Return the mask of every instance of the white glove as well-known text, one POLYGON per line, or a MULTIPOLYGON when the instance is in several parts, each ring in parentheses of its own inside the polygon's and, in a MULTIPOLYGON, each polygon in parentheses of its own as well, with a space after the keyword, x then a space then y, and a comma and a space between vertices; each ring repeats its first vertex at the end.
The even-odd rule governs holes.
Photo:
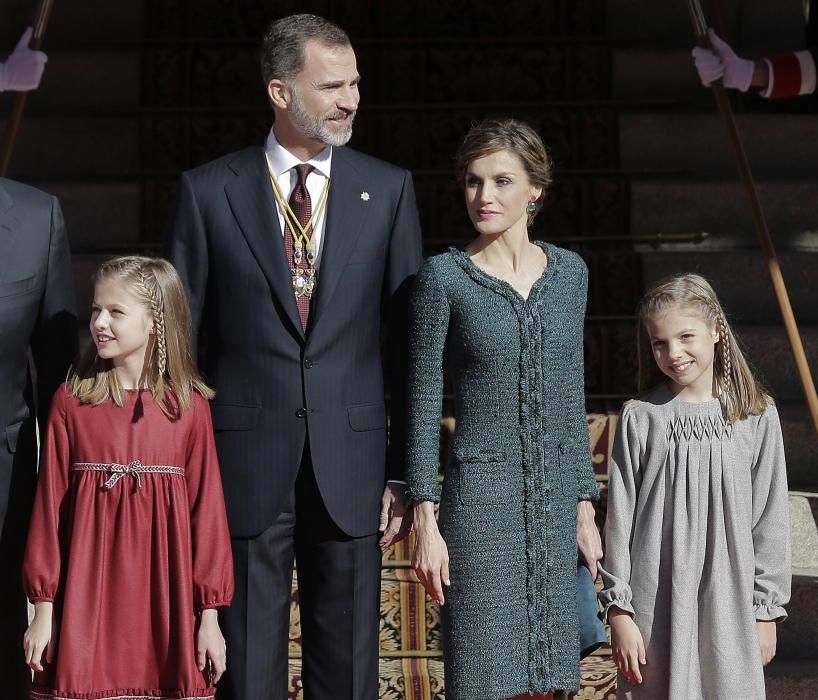
POLYGON ((730 46, 715 34, 714 29, 708 29, 708 34, 713 50, 696 46, 692 51, 698 73, 703 86, 708 87, 716 80, 723 79, 724 86, 746 92, 751 85, 755 65, 754 61, 738 57, 730 46))
POLYGON ((18 91, 25 91, 32 90, 38 87, 48 58, 42 51, 32 50, 28 46, 34 30, 29 26, 24 32, 13 52, 4 63, 0 63, 0 92, 9 90, 18 91))

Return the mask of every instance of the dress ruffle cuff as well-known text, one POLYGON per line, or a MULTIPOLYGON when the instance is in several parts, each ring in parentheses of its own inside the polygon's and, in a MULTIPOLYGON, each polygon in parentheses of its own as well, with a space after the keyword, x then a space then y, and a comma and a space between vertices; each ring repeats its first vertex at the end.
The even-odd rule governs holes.
POLYGON ((599 572, 603 580, 603 588, 597 595, 599 601, 603 607, 602 618, 605 623, 608 623, 609 608, 616 607, 635 616, 635 611, 632 605, 632 589, 628 584, 613 576, 598 563, 599 572))
POLYGON ((30 590, 26 592, 27 599, 33 604, 37 602, 53 602, 56 594, 42 591, 43 590, 30 590))
POLYGON ((204 610, 222 608, 230 606, 232 599, 228 598, 214 601, 209 601, 201 603, 196 603, 196 612, 200 612, 204 610))
POLYGON ((756 621, 770 621, 783 622, 788 616, 784 607, 768 602, 760 602, 754 604, 753 608, 756 621))
POLYGON ((610 608, 618 608, 635 616, 635 611, 630 602, 619 598, 605 602, 602 600, 602 593, 600 593, 599 597, 603 605, 602 619, 605 624, 609 623, 608 617, 610 608))

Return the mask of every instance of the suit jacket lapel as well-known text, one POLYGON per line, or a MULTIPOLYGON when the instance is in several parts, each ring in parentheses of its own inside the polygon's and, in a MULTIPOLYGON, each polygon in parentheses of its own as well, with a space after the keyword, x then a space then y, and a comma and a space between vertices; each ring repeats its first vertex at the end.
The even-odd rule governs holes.
POLYGON ((310 321, 310 326, 315 327, 328 306, 349 258, 364 227, 368 212, 367 202, 360 196, 366 191, 365 180, 352 162, 353 154, 343 147, 333 149, 331 172, 331 183, 327 209, 327 215, 318 274, 317 296, 310 321))
POLYGON ((0 239, 3 243, 2 248, 5 254, 0 257, 0 281, 2 281, 10 271, 5 261, 11 261, 15 259, 11 254, 17 239, 20 234, 20 223, 18 219, 14 217, 12 213, 15 202, 0 182, 0 239))
POLYGON ((305 336, 298 312, 289 272, 289 266, 284 249, 282 232, 279 224, 275 201, 273 196, 263 148, 259 147, 243 151, 230 165, 237 176, 225 185, 225 191, 232 210, 241 230, 260 266, 269 284, 295 331, 303 340, 305 336))

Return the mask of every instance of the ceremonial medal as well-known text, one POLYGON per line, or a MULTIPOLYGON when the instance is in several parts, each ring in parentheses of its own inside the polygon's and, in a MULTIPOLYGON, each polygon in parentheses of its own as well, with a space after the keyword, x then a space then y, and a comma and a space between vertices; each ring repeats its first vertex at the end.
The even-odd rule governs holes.
POLYGON ((320 196, 317 207, 310 217, 309 221, 304 226, 295 215, 280 189, 277 180, 268 163, 268 169, 275 198, 284 220, 285 226, 289 227, 293 237, 293 253, 291 263, 291 281, 295 297, 300 298, 304 297, 311 300, 317 287, 316 253, 314 247, 313 237, 314 229, 323 213, 327 201, 330 181, 326 180, 320 196))

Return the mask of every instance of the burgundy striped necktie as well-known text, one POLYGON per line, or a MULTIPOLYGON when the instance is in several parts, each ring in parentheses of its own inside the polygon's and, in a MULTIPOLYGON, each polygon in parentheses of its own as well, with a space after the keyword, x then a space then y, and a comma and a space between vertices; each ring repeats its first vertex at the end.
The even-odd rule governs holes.
MULTIPOLYGON (((294 167, 297 175, 297 183, 290 196, 289 204, 295 216, 302 226, 306 226, 312 216, 311 199, 306 184, 307 175, 313 170, 313 166, 305 163, 294 167)), ((305 275, 308 267, 306 245, 306 241, 303 241, 302 255, 300 263, 296 265, 294 261, 295 240, 289 225, 285 223, 284 238, 285 249, 289 267, 292 269, 296 268, 303 271, 305 275)), ((296 296, 296 301, 303 328, 306 330, 310 311, 310 299, 306 296, 296 296)), ((308 236, 312 236, 312 231, 307 231, 308 236)))

